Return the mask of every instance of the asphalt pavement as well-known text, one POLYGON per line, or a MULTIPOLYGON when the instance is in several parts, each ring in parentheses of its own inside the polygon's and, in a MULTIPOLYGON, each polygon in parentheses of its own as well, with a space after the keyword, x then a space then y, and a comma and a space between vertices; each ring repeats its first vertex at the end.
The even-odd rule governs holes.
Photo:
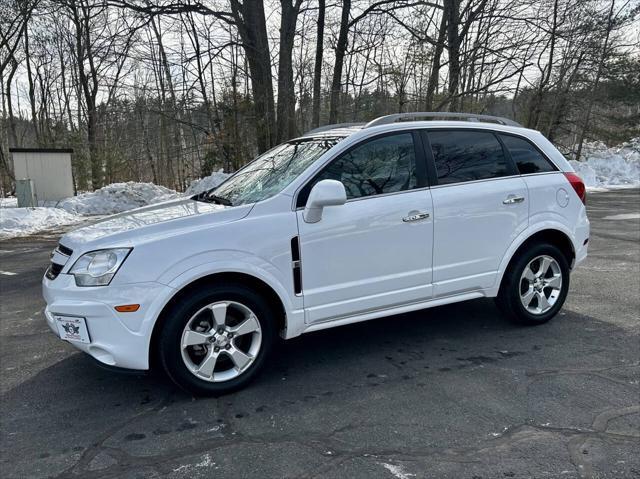
POLYGON ((158 376, 118 374, 98 368, 87 357, 53 335, 44 322, 40 282, 57 235, 28 237, 0 242, 0 475, 4 478, 76 477, 125 478, 181 477, 264 478, 278 477, 357 478, 625 478, 640 477, 640 191, 636 189, 593 194, 587 199, 592 228, 589 259, 572 274, 570 295, 560 315, 547 325, 520 328, 503 321, 491 300, 478 300, 312 333, 285 343, 258 379, 243 391, 215 399, 193 399, 158 376))

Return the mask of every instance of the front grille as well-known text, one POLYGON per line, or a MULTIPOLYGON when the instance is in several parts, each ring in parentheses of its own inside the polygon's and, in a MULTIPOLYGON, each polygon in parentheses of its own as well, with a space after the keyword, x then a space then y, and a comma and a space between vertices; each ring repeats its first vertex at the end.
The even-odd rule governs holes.
POLYGON ((60 265, 52 262, 46 273, 46 277, 51 280, 54 280, 60 273, 64 265, 60 265))

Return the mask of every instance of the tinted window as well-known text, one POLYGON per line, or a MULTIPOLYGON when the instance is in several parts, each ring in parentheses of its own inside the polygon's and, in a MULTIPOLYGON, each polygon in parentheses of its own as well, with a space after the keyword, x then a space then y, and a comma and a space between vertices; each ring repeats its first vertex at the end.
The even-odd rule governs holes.
POLYGON ((507 176, 510 173, 502 147, 497 139, 492 133, 469 131, 450 131, 430 131, 428 134, 434 157, 437 175, 439 184, 447 184, 507 176))
POLYGON ((528 141, 517 137, 506 135, 500 135, 501 138, 511 155, 521 174, 526 174, 544 172, 555 171, 555 169, 545 157, 541 154, 539 150, 528 141))
POLYGON ((412 133, 404 133, 375 139, 356 147, 335 160, 314 180, 314 184, 323 179, 333 179, 341 181, 344 185, 349 199, 396 192, 415 188, 417 184, 415 165, 416 161, 412 133))

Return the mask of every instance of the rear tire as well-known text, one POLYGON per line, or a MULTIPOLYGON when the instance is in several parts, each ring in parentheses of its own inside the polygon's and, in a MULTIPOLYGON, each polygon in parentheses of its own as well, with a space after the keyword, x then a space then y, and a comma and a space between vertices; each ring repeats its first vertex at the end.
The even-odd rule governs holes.
POLYGON ((207 285, 193 292, 176 304, 168 312, 158 338, 158 350, 161 363, 168 375, 178 386, 191 393, 201 396, 217 396, 229 393, 245 386, 258 374, 272 350, 277 338, 276 318, 268 303, 260 294, 241 284, 226 284, 222 285, 207 285))
POLYGON ((503 278, 496 303, 507 319, 514 323, 526 325, 536 325, 545 323, 554 317, 562 307, 568 293, 570 277, 569 265, 565 256, 556 246, 549 244, 536 244, 521 252, 511 261, 503 278))

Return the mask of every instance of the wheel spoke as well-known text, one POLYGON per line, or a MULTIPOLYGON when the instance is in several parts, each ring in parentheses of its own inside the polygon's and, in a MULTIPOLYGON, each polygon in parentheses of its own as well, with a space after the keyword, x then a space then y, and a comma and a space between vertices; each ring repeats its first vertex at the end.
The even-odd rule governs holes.
POLYGON ((254 315, 250 315, 247 319, 237 326, 233 328, 230 328, 230 332, 234 333, 237 336, 246 335, 244 334, 252 333, 260 329, 259 323, 257 319, 254 315))
POLYGON ((538 301, 538 308, 543 312, 548 309, 550 305, 544 293, 542 292, 537 292, 536 294, 538 301))
POLYGON ((545 286, 547 286, 551 287, 555 289, 560 289, 562 281, 562 277, 558 274, 559 275, 554 275, 553 277, 548 279, 545 283, 545 286))
POLYGON ((185 332, 183 339, 182 347, 185 348, 189 346, 198 345, 203 344, 207 342, 209 337, 209 334, 198 332, 191 330, 185 332))
POLYGON ((535 275, 531 268, 531 267, 530 263, 525 269, 523 273, 523 277, 527 279, 529 282, 530 283, 534 281, 536 276, 535 275))
POLYGON ((226 315, 228 304, 226 303, 216 303, 210 307, 213 315, 214 321, 215 329, 225 326, 226 319, 226 315))
POLYGON ((540 263, 540 268, 539 268, 537 276, 540 277, 545 277, 551 264, 551 259, 545 256, 541 258, 540 263))
POLYGON ((252 357, 249 356, 233 346, 230 350, 226 351, 231 358, 235 365, 237 370, 241 371, 245 367, 252 361, 252 357))
POLYGON ((212 378, 216 363, 220 354, 212 351, 200 365, 197 370, 197 373, 207 378, 212 378))
POLYGON ((531 302, 535 295, 535 291, 533 288, 529 288, 529 289, 525 294, 521 295, 522 303, 527 307, 529 306, 531 302))

